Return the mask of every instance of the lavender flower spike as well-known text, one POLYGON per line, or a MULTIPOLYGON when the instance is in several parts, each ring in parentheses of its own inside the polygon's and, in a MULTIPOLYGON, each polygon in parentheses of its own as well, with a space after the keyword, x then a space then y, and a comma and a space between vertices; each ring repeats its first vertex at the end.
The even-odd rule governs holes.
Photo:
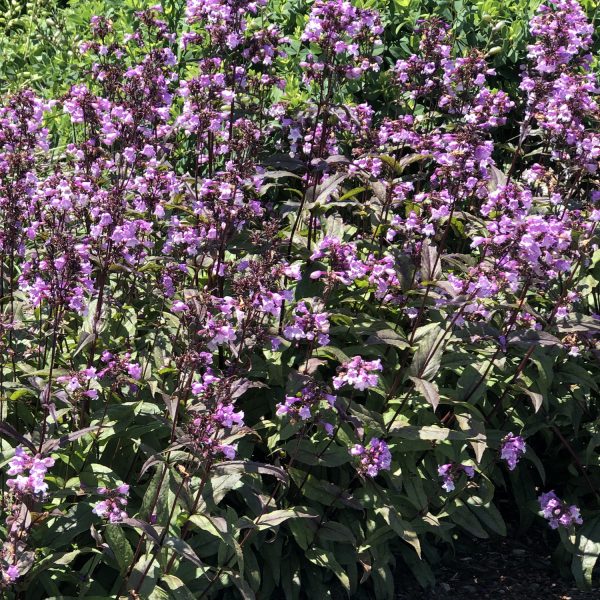
POLYGON ((502 440, 501 453, 501 458, 507 462, 509 470, 514 470, 520 458, 526 451, 526 445, 524 439, 520 436, 516 436, 511 432, 506 435, 502 440))

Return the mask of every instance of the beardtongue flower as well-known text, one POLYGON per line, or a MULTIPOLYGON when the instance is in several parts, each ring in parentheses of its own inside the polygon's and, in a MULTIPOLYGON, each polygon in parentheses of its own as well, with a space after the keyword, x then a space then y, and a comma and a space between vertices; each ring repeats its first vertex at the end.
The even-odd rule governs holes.
POLYGON ((367 475, 370 477, 376 477, 381 470, 389 470, 391 465, 391 454, 388 446, 385 441, 376 438, 372 438, 366 447, 360 444, 354 445, 350 450, 351 455, 359 458, 358 472, 363 475, 367 475))
POLYGON ((308 82, 322 79, 333 74, 355 80, 368 70, 378 71, 381 58, 372 55, 372 48, 382 44, 379 36, 383 31, 378 12, 374 10, 357 8, 347 1, 331 0, 316 0, 312 5, 307 24, 301 38, 303 42, 320 47, 320 53, 316 56, 310 51, 300 65, 304 71, 304 81, 308 82))
POLYGON ((550 491, 539 496, 538 499, 543 516, 548 520, 551 528, 555 529, 562 527, 568 528, 575 524, 579 525, 583 523, 579 508, 574 505, 569 505, 558 498, 554 491, 550 491))
POLYGON ((286 416, 294 421, 299 419, 303 420, 307 420, 315 416, 315 412, 319 409, 319 406, 322 401, 326 401, 329 407, 333 407, 335 403, 336 397, 328 393, 321 387, 312 381, 296 394, 292 396, 288 395, 283 403, 278 404, 276 412, 277 416, 286 416))
POLYGON ((284 330, 284 335, 286 339, 293 340, 300 340, 305 339, 314 343, 315 339, 319 345, 327 345, 329 342, 329 328, 328 313, 322 312, 312 312, 305 302, 300 301, 294 310, 293 320, 284 330))
POLYGON ((31 456, 20 446, 15 449, 15 455, 10 459, 9 464, 8 475, 17 475, 16 478, 7 480, 7 486, 17 494, 25 495, 26 494, 45 494, 49 485, 44 480, 48 468, 53 466, 55 462, 53 458, 49 457, 42 458, 41 455, 31 456))
POLYGON ((20 574, 18 567, 15 565, 9 565, 6 569, 2 569, 2 579, 5 583, 10 584, 15 582, 19 578, 20 574))
POLYGON ((473 478, 475 473, 474 468, 466 465, 453 463, 447 463, 438 467, 438 475, 443 479, 442 488, 448 492, 455 490, 455 481, 461 472, 464 472, 468 478, 473 478))
POLYGON ((520 458, 526 451, 526 445, 524 439, 520 436, 516 436, 509 432, 503 439, 500 453, 502 459, 507 461, 509 470, 514 470, 520 458))
POLYGON ((127 498, 129 491, 129 484, 124 484, 113 489, 109 489, 104 487, 98 488, 97 493, 106 498, 95 505, 92 512, 102 518, 107 519, 111 523, 117 523, 128 517, 125 508, 128 502, 127 498))
POLYGON ((342 365, 338 374, 333 380, 333 385, 336 390, 346 384, 358 390, 363 391, 369 387, 373 387, 378 384, 379 376, 372 371, 381 371, 383 368, 380 359, 370 361, 366 361, 359 356, 355 356, 349 361, 342 365))

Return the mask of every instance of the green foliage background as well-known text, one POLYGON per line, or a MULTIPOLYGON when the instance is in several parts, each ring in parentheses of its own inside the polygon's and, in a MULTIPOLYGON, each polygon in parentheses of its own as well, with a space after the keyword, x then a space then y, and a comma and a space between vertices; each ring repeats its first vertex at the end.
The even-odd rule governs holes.
MULTIPOLYGON (((0 0, 0 91, 13 90, 25 85, 47 96, 61 94, 77 79, 80 63, 78 43, 86 37, 90 16, 105 15, 125 29, 132 26, 132 12, 156 4, 150 0, 6 0, 0 0)), ((459 44, 488 50, 495 48, 491 64, 497 69, 498 77, 506 85, 515 85, 519 63, 524 59, 528 21, 539 4, 539 0, 482 1, 448 0, 370 0, 361 5, 378 8, 385 17, 386 31, 385 45, 386 59, 390 64, 414 47, 415 40, 411 34, 417 21, 425 15, 436 14, 452 24, 459 44)), ((273 13, 279 16, 287 34, 298 33, 302 28, 307 10, 306 4, 300 0, 275 0, 273 13)), ((163 0, 159 2, 172 23, 178 22, 184 3, 180 0, 163 0)), ((368 100, 385 103, 385 92, 383 86, 375 86, 369 91, 368 100)), ((581 0, 593 23, 597 19, 598 3, 593 0, 581 0)))

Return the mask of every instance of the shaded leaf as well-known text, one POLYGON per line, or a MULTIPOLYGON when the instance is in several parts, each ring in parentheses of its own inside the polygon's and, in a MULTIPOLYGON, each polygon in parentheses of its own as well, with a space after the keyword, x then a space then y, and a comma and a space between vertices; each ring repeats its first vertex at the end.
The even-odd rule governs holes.
POLYGON ((311 548, 306 553, 306 558, 313 563, 321 567, 326 568, 334 573, 344 588, 349 593, 350 591, 350 581, 348 576, 345 571, 337 561, 333 552, 328 551, 318 548, 311 548))
POLYGON ((313 519, 318 518, 318 515, 302 512, 296 509, 282 509, 280 510, 276 510, 256 518, 252 521, 248 520, 244 521, 243 527, 248 527, 255 528, 259 530, 273 528, 290 519, 304 519, 308 518, 313 519))
POLYGON ((421 557, 421 547, 419 539, 411 524, 402 519, 395 508, 391 506, 386 506, 381 508, 376 509, 376 513, 382 516, 386 522, 394 531, 398 535, 406 542, 413 547, 418 556, 421 557))
POLYGON ((571 569, 579 587, 589 588, 592 584, 592 576, 594 568, 600 556, 600 515, 585 522, 578 530, 577 551, 573 558, 571 569))
POLYGON ((415 386, 416 391, 420 393, 427 401, 432 406, 434 411, 437 409, 440 399, 439 391, 436 384, 416 377, 409 377, 413 382, 415 386))

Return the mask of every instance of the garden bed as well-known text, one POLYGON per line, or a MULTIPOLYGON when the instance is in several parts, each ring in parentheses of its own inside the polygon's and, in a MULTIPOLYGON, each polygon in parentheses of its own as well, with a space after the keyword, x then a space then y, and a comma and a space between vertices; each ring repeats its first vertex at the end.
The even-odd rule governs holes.
POLYGON ((540 539, 534 535, 518 539, 508 537, 484 540, 474 538, 463 540, 457 547, 455 558, 445 558, 435 571, 437 582, 433 589, 423 590, 411 576, 403 573, 397 587, 399 592, 395 600, 429 600, 448 599, 459 600, 504 598, 508 599, 523 598, 530 600, 598 600, 599 590, 586 591, 578 590, 570 581, 563 579, 552 562, 550 551, 547 547, 540 547, 540 539))

